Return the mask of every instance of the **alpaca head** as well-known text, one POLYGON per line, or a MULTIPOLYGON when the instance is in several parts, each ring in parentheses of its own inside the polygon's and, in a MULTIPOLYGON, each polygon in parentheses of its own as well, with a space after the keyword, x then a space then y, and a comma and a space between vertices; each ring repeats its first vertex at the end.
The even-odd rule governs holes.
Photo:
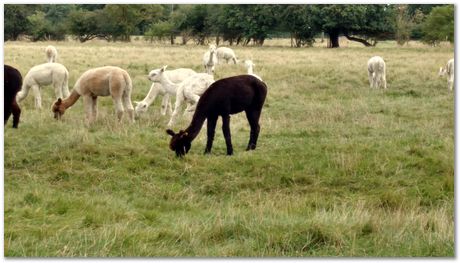
POLYGON ((135 113, 139 115, 146 112, 148 108, 148 104, 143 101, 134 101, 134 102, 136 105, 135 109, 135 113))
POLYGON ((248 68, 255 67, 255 64, 251 61, 253 60, 245 60, 244 63, 247 69, 248 68))
POLYGON ((160 82, 162 77, 162 75, 165 71, 167 67, 167 65, 166 65, 159 69, 155 69, 149 72, 148 79, 153 82, 160 82))
POLYGON ((63 114, 64 114, 66 109, 64 105, 62 104, 62 100, 63 99, 59 98, 58 99, 52 106, 52 111, 54 114, 54 118, 58 120, 60 119, 63 114))
POLYGON ((170 128, 165 132, 170 135, 172 136, 169 146, 171 150, 175 151, 177 157, 181 157, 185 155, 190 150, 191 146, 191 141, 186 131, 180 130, 177 134, 173 132, 170 128))
POLYGON ((440 76, 444 76, 446 73, 446 68, 442 67, 440 67, 438 75, 440 76))

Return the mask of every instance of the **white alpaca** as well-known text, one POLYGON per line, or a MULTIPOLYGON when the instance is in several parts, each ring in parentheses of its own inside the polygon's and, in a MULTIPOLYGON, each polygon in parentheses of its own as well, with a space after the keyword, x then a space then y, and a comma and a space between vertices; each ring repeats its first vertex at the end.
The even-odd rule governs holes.
POLYGON ((43 64, 37 65, 31 68, 24 78, 23 83, 21 90, 16 97, 18 102, 24 100, 28 94, 30 89, 32 89, 34 93, 35 101, 35 108, 41 108, 41 102, 40 87, 52 84, 54 88, 56 98, 61 98, 69 96, 68 81, 69 74, 66 68, 62 64, 56 63, 45 63, 43 64))
POLYGON ((56 62, 57 58, 58 55, 57 50, 54 46, 50 45, 46 47, 45 51, 48 63, 51 63, 56 62))
POLYGON ((168 66, 164 66, 163 68, 152 71, 152 76, 151 80, 156 82, 160 82, 162 86, 168 89, 176 88, 176 100, 174 110, 168 125, 170 128, 174 124, 176 119, 179 112, 179 109, 184 102, 188 103, 189 105, 184 113, 194 111, 197 103, 200 97, 204 92, 214 81, 213 76, 206 73, 198 73, 193 75, 189 77, 179 84, 174 84, 164 73, 167 67, 168 66))
POLYGON ((213 74, 215 69, 215 65, 217 65, 218 61, 216 51, 216 46, 214 45, 209 45, 209 50, 205 52, 204 56, 203 57, 203 63, 206 73, 211 74, 213 74))
POLYGON ((229 63, 229 61, 233 61, 235 65, 238 62, 236 56, 234 52, 231 48, 225 47, 220 47, 216 49, 218 62, 220 63, 224 61, 225 59, 226 63, 229 63))
MULTIPOLYGON (((136 105, 135 112, 136 110, 136 114, 140 114, 146 112, 148 108, 154 101, 157 95, 163 95, 161 110, 161 114, 165 115, 168 110, 171 115, 172 112, 170 99, 170 95, 175 96, 176 94, 176 89, 171 86, 165 87, 157 82, 153 82, 147 95, 142 101, 135 101, 136 105)), ((191 69, 183 68, 167 71, 164 73, 175 85, 180 83, 190 76, 197 73, 191 69)), ((148 77, 151 81, 155 72, 154 70, 149 73, 148 77)))
POLYGON ((379 56, 374 56, 368 60, 367 66, 368 72, 368 76, 371 88, 379 88, 382 84, 384 89, 388 88, 387 87, 386 82, 386 66, 384 60, 379 56))
POLYGON ((253 60, 245 60, 244 63, 247 69, 247 74, 251 75, 257 78, 262 81, 263 81, 258 75, 254 74, 253 69, 255 66, 255 64, 251 61, 253 60))
POLYGON ((439 71, 439 76, 443 76, 447 74, 447 78, 448 88, 451 90, 453 90, 454 84, 454 77, 455 73, 454 66, 454 59, 450 59, 447 63, 445 67, 441 67, 439 71))

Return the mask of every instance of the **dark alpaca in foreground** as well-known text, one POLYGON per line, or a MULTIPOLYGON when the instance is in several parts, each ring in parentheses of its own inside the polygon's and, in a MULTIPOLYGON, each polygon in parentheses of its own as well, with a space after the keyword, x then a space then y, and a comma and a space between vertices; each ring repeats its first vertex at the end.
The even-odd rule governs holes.
POLYGON ((172 136, 170 143, 170 149, 176 152, 176 155, 180 157, 186 154, 191 149, 191 142, 195 139, 202 127, 205 120, 207 119, 207 142, 205 152, 210 154, 215 133, 215 129, 218 117, 221 116, 223 121, 222 130, 225 138, 227 149, 227 155, 233 155, 233 149, 231 141, 230 126, 230 114, 234 114, 245 111, 250 127, 250 139, 246 150, 254 150, 256 147, 258 136, 260 130, 259 121, 260 116, 267 92, 267 88, 266 84, 255 77, 250 75, 241 75, 218 80, 213 83, 203 94, 198 101, 192 121, 188 128, 176 134, 168 128, 167 133, 172 136))
POLYGON ((13 128, 18 128, 18 126, 21 110, 17 103, 16 98, 16 94, 20 91, 22 84, 22 77, 19 71, 13 67, 4 64, 4 124, 6 124, 11 114, 13 114, 13 128))

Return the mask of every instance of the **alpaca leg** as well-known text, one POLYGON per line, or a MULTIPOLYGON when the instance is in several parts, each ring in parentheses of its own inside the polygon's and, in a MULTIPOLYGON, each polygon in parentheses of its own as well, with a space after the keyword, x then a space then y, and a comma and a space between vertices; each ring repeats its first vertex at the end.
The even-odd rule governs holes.
POLYGON ((62 98, 60 99, 63 99, 67 97, 63 97, 62 87, 61 84, 57 83, 58 82, 53 81, 53 85, 55 93, 56 99, 62 98))
POLYGON ((121 122, 124 112, 123 104, 121 98, 113 98, 113 100, 117 116, 119 122, 121 122))
POLYGON ((453 77, 449 77, 448 80, 448 86, 450 90, 453 90, 454 84, 454 78, 453 77))
POLYGON ((16 99, 14 99, 12 105, 11 105, 13 117, 13 128, 18 128, 18 126, 20 118, 21 110, 19 106, 16 101, 16 99))
POLYGON ((250 126, 250 137, 248 145, 246 149, 247 150, 254 150, 256 147, 258 137, 260 129, 259 123, 260 113, 261 115, 261 110, 251 110, 251 109, 246 111, 246 115, 250 126))
POLYGON ((187 112, 192 112, 196 110, 196 107, 198 102, 200 98, 201 97, 195 94, 190 94, 189 98, 191 102, 190 104, 190 108, 189 106, 187 112))
POLYGON ((171 118, 167 126, 170 127, 174 125, 176 119, 179 112, 180 107, 182 104, 184 100, 184 97, 182 93, 180 93, 176 95, 176 99, 175 106, 174 110, 171 116, 171 118))
POLYGON ((7 107, 5 102, 4 109, 4 124, 6 124, 8 120, 12 113, 12 107, 7 107))
POLYGON ((64 82, 61 86, 61 88, 62 94, 64 98, 68 98, 70 94, 68 86, 68 82, 67 84, 64 80, 64 82))
POLYGON ((35 106, 37 109, 41 109, 41 100, 40 87, 37 85, 33 85, 31 88, 34 94, 35 100, 35 106))
POLYGON ((219 116, 209 116, 207 119, 207 142, 205 150, 205 152, 203 153, 207 154, 211 152, 211 150, 214 138, 215 133, 215 129, 218 117, 219 116))
POLYGON ((169 94, 165 93, 162 99, 161 110, 161 115, 165 116, 168 109, 168 106, 170 106, 170 101, 169 94))
POLYGON ((95 96, 90 99, 92 99, 91 103, 92 101, 91 108, 92 114, 92 118, 94 121, 97 120, 98 113, 97 104, 97 96, 95 96))
POLYGON ((368 71, 368 76, 370 87, 371 88, 375 87, 374 86, 374 84, 373 73, 371 71, 368 71))
POLYGON ((85 118, 86 122, 88 125, 92 123, 93 123, 94 119, 91 117, 93 117, 93 113, 92 111, 93 107, 93 103, 92 98, 91 96, 83 96, 83 101, 85 114, 85 118))
POLYGON ((130 90, 124 92, 122 98, 124 107, 126 110, 128 114, 128 116, 131 122, 135 122, 134 117, 134 108, 131 102, 131 94, 130 90))
POLYGON ((381 79, 382 85, 383 83, 383 88, 386 89, 387 89, 386 77, 385 74, 382 74, 381 79))
POLYGON ((233 149, 231 140, 230 123, 230 115, 223 115, 222 118, 223 126, 222 124, 222 129, 226 144, 227 148, 227 155, 232 155, 233 153, 233 149))

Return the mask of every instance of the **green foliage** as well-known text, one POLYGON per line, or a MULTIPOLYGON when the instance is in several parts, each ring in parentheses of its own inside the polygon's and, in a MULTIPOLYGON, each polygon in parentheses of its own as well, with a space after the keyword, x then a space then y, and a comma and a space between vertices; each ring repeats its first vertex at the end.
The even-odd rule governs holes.
POLYGON ((424 34, 423 41, 429 44, 433 45, 437 45, 441 41, 448 41, 452 43, 454 42, 454 5, 447 5, 433 8, 431 12, 427 17, 424 23, 423 22, 422 30, 424 34))
POLYGON ((36 13, 27 17, 27 19, 29 23, 29 29, 28 31, 32 40, 32 41, 45 40, 50 39, 51 25, 50 21, 45 18, 45 13, 41 11, 37 11, 36 13))
POLYGON ((105 25, 105 16, 102 10, 88 11, 80 10, 73 10, 69 15, 68 22, 68 26, 70 33, 76 37, 80 42, 85 42, 89 40, 93 39, 97 37, 101 37, 109 39, 109 33, 103 29, 103 25, 105 25))
POLYGON ((306 44, 306 45, 311 46, 314 42, 314 36, 319 31, 315 27, 312 16, 313 17, 312 6, 308 5, 288 5, 285 9, 281 16, 281 22, 284 30, 290 32, 295 41, 294 47, 300 47, 306 44))
POLYGON ((145 36, 147 36, 150 40, 151 42, 155 37, 162 41, 165 37, 170 37, 173 32, 174 26, 171 22, 167 21, 162 21, 164 22, 159 22, 151 25, 149 29, 145 32, 145 36))
POLYGON ((31 14, 27 5, 15 4, 4 4, 4 34, 5 40, 16 40, 22 34, 26 33, 29 26, 29 21, 28 23, 27 16, 31 14))

